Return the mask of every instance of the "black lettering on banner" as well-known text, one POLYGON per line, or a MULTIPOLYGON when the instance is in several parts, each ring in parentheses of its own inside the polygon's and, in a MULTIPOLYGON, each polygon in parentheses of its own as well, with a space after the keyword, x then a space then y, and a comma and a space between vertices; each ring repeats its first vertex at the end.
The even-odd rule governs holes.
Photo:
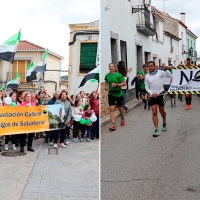
POLYGON ((190 79, 188 78, 186 74, 182 71, 180 71, 181 75, 180 76, 180 81, 179 85, 182 85, 183 80, 183 76, 187 82, 187 83, 192 80, 193 75, 193 71, 190 71, 190 79))
POLYGON ((197 71, 194 77, 193 81, 200 82, 200 70, 198 71, 197 71), (198 77, 198 75, 199 75, 199 76, 198 77))

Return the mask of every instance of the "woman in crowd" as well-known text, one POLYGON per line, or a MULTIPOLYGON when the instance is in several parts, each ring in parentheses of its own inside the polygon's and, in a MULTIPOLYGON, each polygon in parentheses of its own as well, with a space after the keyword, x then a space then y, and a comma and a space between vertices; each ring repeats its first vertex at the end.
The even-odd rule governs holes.
MULTIPOLYGON (((71 117, 72 119, 72 110, 71 103, 67 100, 67 96, 68 94, 66 90, 62 90, 60 94, 60 96, 59 100, 57 100, 55 104, 62 104, 64 105, 65 113, 65 118, 64 116, 65 124, 66 129, 65 127, 65 129, 61 129, 60 142, 60 146, 64 148, 66 148, 65 144, 64 146, 64 141, 66 137, 66 130, 68 133, 70 126, 69 128, 71 117)), ((54 136, 54 148, 57 148, 57 144, 58 136, 59 131, 55 131, 54 136)))
POLYGON ((38 104, 38 100, 36 98, 35 92, 31 92, 31 99, 33 103, 34 101, 37 106, 38 104))
POLYGON ((98 137, 99 139, 99 91, 95 91, 90 94, 91 99, 90 97, 90 102, 91 110, 94 110, 94 112, 96 115, 97 119, 96 121, 92 123, 91 132, 91 140, 94 140, 95 134, 97 139, 98 137))
POLYGON ((23 90, 19 90, 17 94, 17 102, 21 103, 20 104, 24 101, 25 91, 23 90))
MULTIPOLYGON (((21 106, 36 106, 35 102, 32 102, 31 99, 31 93, 29 92, 25 94, 23 103, 21 103, 21 106)), ((33 138, 35 133, 28 133, 28 142, 27 151, 31 151, 34 152, 34 149, 32 147, 33 138)), ((26 134, 21 134, 20 139, 20 148, 21 146, 20 152, 24 152, 25 140, 26 134)))
POLYGON ((126 96, 127 84, 127 80, 129 76, 129 74, 132 70, 132 68, 129 68, 128 71, 126 70, 125 63, 123 61, 119 61, 118 67, 118 71, 124 78, 126 82, 126 85, 125 86, 121 86, 122 91, 123 93, 123 97, 122 106, 124 109, 125 110, 129 109, 127 108, 129 107, 125 105, 126 96))
MULTIPOLYGON (((75 102, 75 104, 73 108, 72 109, 72 116, 75 117, 73 116, 78 115, 82 116, 83 112, 83 110, 81 106, 81 101, 80 99, 76 99, 75 102)), ((79 132, 80 123, 76 121, 73 119, 73 137, 72 141, 75 142, 79 142, 78 136, 79 132)))
MULTIPOLYGON (((14 150, 16 150, 16 145, 15 147, 17 136, 18 135, 13 135, 9 136, 11 135, 6 135, 5 138, 5 145, 4 150, 8 151, 8 143, 10 138, 11 138, 12 146, 12 150, 16 151, 14 150)), ((20 104, 16 101, 17 95, 16 97, 16 92, 11 92, 9 95, 9 96, 12 100, 12 102, 16 103, 16 105, 20 106, 20 104)), ((8 104, 4 103, 4 106, 9 106, 8 104)))

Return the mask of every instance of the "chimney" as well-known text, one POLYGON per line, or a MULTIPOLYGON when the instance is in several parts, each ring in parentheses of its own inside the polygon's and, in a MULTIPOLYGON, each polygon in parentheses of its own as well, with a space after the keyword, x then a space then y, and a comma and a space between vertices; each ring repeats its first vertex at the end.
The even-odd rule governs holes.
POLYGON ((179 14, 181 14, 181 22, 185 24, 185 14, 187 14, 183 12, 179 14))

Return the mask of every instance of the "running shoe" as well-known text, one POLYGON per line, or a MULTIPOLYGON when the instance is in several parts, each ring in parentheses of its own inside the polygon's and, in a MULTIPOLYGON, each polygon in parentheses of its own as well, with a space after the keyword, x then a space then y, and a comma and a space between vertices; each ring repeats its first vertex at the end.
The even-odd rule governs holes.
POLYGON ((187 104, 185 108, 187 111, 189 108, 187 104))
POLYGON ((81 138, 80 142, 83 142, 83 138, 81 138))
POLYGON ((87 142, 90 142, 90 140, 91 139, 87 138, 87 142))
POLYGON ((152 110, 150 109, 152 108, 148 107, 148 111, 152 110))
POLYGON ((120 126, 125 126, 125 121, 123 120, 121 120, 120 126))
POLYGON ((166 131, 167 129, 167 128, 166 124, 163 124, 162 129, 162 131, 166 131))
POLYGON ((192 109, 192 105, 191 104, 187 106, 189 107, 187 108, 192 109))
POLYGON ((156 129, 153 135, 153 137, 157 137, 160 136, 160 132, 156 129))
POLYGON ((146 110, 147 106, 147 104, 144 105, 144 110, 146 110))
POLYGON ((116 130, 116 126, 115 125, 111 125, 109 128, 109 130, 114 131, 116 130))

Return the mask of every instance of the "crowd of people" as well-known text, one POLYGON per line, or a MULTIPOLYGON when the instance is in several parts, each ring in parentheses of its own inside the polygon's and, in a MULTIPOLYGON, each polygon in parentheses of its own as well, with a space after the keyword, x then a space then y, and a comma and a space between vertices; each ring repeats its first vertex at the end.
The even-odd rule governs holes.
MULTIPOLYGON (((37 95, 34 91, 30 92, 26 92, 25 90, 21 90, 13 89, 8 95, 14 103, 18 106, 39 106, 46 105, 63 104, 65 111, 64 122, 65 124, 64 129, 58 129, 50 131, 32 133, 20 134, 9 135, 1 136, 0 146, 2 146, 2 140, 5 139, 4 150, 8 152, 9 148, 8 144, 10 140, 12 143, 12 150, 16 151, 18 146, 20 146, 20 152, 24 153, 25 150, 24 147, 27 146, 27 151, 34 152, 33 145, 33 139, 44 138, 46 139, 44 141, 55 148, 60 147, 66 148, 66 145, 69 145, 70 134, 72 131, 72 142, 83 142, 86 134, 86 141, 89 142, 95 138, 99 140, 99 90, 87 94, 83 91, 76 95, 72 95, 68 98, 68 93, 65 89, 61 91, 55 91, 51 98, 50 96, 43 86, 41 86, 37 95), (92 115, 96 115, 97 119, 95 122, 91 122, 89 125, 83 124, 74 120, 74 115, 79 115, 85 119, 89 119, 92 115)), ((6 89, 0 91, 0 106, 9 106, 4 101, 7 96, 6 89)))

